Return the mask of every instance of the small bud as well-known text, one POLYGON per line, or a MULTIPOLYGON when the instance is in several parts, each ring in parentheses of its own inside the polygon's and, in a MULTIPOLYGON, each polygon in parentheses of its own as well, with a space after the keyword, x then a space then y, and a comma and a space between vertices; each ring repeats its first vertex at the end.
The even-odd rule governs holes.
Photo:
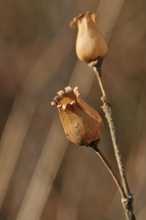
POLYGON ((99 58, 104 58, 104 57, 107 53, 108 48, 106 43, 103 37, 99 31, 97 27, 95 22, 96 20, 96 14, 88 11, 85 15, 80 14, 80 15, 74 18, 70 23, 70 27, 73 27, 76 23, 78 27, 78 32, 76 42, 76 52, 79 59, 79 60, 89 63, 98 59, 99 58))
POLYGON ((57 105, 57 106, 62 124, 67 138, 72 142, 76 144, 83 145, 88 145, 91 143, 100 139, 101 133, 103 129, 103 123, 102 119, 96 110, 95 110, 89 105, 81 99, 79 97, 80 93, 78 91, 78 87, 76 87, 72 90, 73 89, 69 86, 65 88, 65 92, 61 91, 59 91, 55 97, 53 102, 51 102, 51 105, 57 105))

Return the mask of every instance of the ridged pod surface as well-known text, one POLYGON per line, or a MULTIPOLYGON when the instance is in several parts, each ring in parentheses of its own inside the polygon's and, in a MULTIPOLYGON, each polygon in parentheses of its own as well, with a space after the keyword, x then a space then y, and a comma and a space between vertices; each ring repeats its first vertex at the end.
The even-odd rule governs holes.
POLYGON ((68 140, 76 144, 83 145, 88 145, 92 142, 97 140, 100 139, 101 134, 103 129, 103 121, 101 117, 98 112, 80 98, 79 97, 80 93, 78 91, 78 87, 76 87, 72 90, 73 89, 69 86, 65 88, 65 92, 61 90, 56 94, 58 95, 54 97, 54 101, 50 103, 52 104, 50 105, 56 105, 58 109, 60 117, 64 130, 65 133, 68 140))

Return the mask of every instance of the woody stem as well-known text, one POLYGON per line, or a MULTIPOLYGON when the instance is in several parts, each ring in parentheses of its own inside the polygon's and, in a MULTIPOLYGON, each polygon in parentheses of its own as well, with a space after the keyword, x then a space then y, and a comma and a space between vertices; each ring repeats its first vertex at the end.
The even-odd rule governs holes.
POLYGON ((99 61, 91 62, 89 65, 93 70, 97 78, 101 91, 102 95, 101 100, 103 104, 101 108, 105 114, 105 116, 107 120, 110 131, 111 138, 115 155, 116 160, 117 164, 121 179, 122 184, 126 197, 122 197, 122 204, 125 212, 126 218, 128 220, 135 220, 135 217, 133 213, 133 198, 130 192, 130 191, 126 177, 123 163, 120 151, 117 143, 116 136, 114 123, 112 117, 112 111, 111 106, 107 99, 107 97, 103 84, 101 77, 101 65, 102 61, 100 58, 99 61))

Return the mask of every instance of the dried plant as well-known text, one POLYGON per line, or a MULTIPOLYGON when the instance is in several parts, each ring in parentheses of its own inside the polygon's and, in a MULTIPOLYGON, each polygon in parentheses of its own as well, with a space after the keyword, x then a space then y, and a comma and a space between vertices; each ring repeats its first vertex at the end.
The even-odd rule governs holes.
POLYGON ((88 64, 88 66, 92 68, 97 78, 102 95, 101 100, 103 105, 101 107, 104 113, 109 126, 110 133, 113 147, 118 168, 120 176, 120 180, 119 180, 110 164, 106 158, 99 149, 98 144, 100 140, 101 135, 103 128, 103 121, 101 117, 96 110, 95 110, 81 99, 79 97, 80 94, 77 87, 72 90, 70 86, 65 88, 65 92, 61 90, 57 94, 51 104, 56 105, 59 111, 61 121, 66 135, 68 139, 72 142, 76 144, 89 146, 93 148, 98 156, 102 161, 114 180, 119 190, 121 196, 121 200, 125 215, 126 220, 136 220, 135 216, 133 212, 133 197, 131 193, 129 188, 119 147, 117 143, 114 123, 112 117, 112 111, 110 102, 108 100, 103 84, 101 77, 101 67, 103 60, 107 53, 108 49, 107 45, 103 37, 99 31, 96 25, 96 14, 94 13, 88 12, 84 15, 81 14, 73 19, 70 23, 70 27, 73 27, 76 23, 78 28, 78 32, 76 42, 76 53, 79 59, 80 60, 88 64))
POLYGON ((97 141, 100 139, 101 133, 103 129, 103 121, 97 111, 96 111, 79 97, 80 94, 77 87, 76 87, 72 90, 73 89, 69 86, 65 88, 65 92, 63 91, 59 91, 57 96, 55 96, 54 100, 51 105, 57 105, 64 130, 67 138, 72 142, 76 144, 83 145, 88 145, 95 141, 97 141))

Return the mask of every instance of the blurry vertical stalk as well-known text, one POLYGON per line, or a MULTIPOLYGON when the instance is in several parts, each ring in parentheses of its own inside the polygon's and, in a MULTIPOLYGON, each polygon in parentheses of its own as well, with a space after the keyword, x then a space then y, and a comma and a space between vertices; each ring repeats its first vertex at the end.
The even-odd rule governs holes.
POLYGON ((121 200, 125 214, 125 216, 127 220, 134 220, 136 219, 133 213, 133 198, 128 185, 125 173, 124 166, 122 160, 121 154, 116 140, 116 136, 114 123, 112 117, 112 112, 111 105, 108 101, 107 97, 103 84, 101 77, 101 67, 102 61, 99 57, 98 61, 94 61, 90 63, 89 64, 89 68, 90 66, 93 70, 97 78, 102 95, 101 100, 103 104, 101 107, 104 113, 107 120, 110 131, 111 138, 114 150, 115 156, 117 163, 118 169, 120 174, 123 190, 124 188, 124 194, 122 196, 121 200))
POLYGON ((8 187, 14 170, 24 141, 29 126, 36 106, 36 101, 28 96, 24 93, 20 93, 17 97, 13 105, 13 107, 9 117, 6 124, 0 143, 0 172, 1 176, 0 187, 0 209, 1 207, 4 199, 7 192, 8 187))

